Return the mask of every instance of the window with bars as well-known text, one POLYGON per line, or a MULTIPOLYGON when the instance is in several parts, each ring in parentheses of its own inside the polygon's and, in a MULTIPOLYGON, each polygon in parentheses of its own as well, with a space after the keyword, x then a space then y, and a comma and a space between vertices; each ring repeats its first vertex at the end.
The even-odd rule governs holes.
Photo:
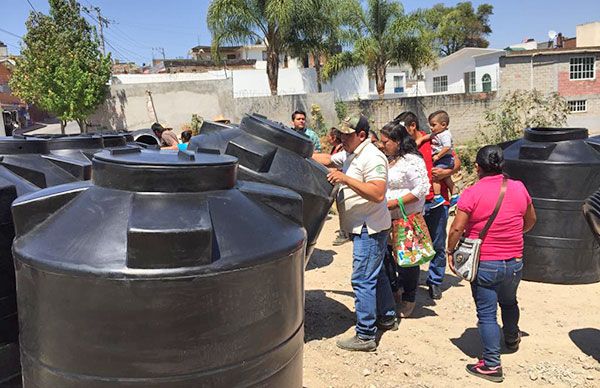
POLYGON ((568 101, 568 107, 570 112, 586 112, 587 108, 587 100, 571 100, 573 101, 568 101))
POLYGON ((587 56, 585 57, 574 57, 570 58, 570 80, 576 80, 595 79, 595 56, 587 56))
POLYGON ((436 93, 447 92, 448 90, 448 78, 445 74, 444 76, 433 77, 433 92, 436 93))
POLYGON ((476 81, 476 74, 473 70, 473 72, 468 72, 464 73, 465 88, 465 92, 468 93, 475 93, 477 88, 476 81))

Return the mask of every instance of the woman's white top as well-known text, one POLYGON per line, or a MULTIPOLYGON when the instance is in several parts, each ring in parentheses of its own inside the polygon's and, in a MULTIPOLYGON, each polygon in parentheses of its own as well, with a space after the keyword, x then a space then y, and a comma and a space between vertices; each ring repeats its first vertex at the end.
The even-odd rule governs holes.
MULTIPOLYGON (((425 199, 430 190, 430 183, 427 172, 425 163, 422 157, 412 154, 408 154, 398 159, 394 164, 390 164, 388 175, 388 185, 386 195, 387 200, 397 199, 405 195, 410 192, 419 200, 405 205, 407 214, 419 213, 423 211, 425 199)), ((400 218, 400 212, 398 208, 390 210, 392 219, 396 219, 400 218)))

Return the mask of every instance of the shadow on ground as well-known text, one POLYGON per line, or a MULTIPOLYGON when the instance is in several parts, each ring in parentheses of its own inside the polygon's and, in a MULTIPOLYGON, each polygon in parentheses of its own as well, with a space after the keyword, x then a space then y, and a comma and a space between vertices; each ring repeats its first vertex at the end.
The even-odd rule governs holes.
POLYGON ((583 329, 578 329, 570 331, 569 334, 570 339, 579 347, 579 349, 587 355, 593 357, 596 361, 600 362, 600 330, 592 328, 585 328, 583 329))
MULTIPOLYGON (((458 348, 467 356, 473 358, 481 357, 483 349, 478 330, 477 328, 467 328, 459 338, 450 339, 451 342, 458 348)), ((510 350, 505 347, 503 337, 501 340, 501 354, 511 354, 515 352, 514 350, 510 350)), ((525 332, 521 332, 522 337, 526 337, 530 335, 525 332)))
POLYGON ((322 290, 308 290, 305 294, 305 342, 309 342, 315 340, 320 340, 324 338, 333 338, 345 332, 356 323, 354 313, 343 304, 326 296, 326 292, 322 290))
POLYGON ((330 250, 323 250, 315 248, 306 267, 306 271, 320 268, 325 267, 329 265, 333 262, 333 256, 337 254, 337 252, 330 250))

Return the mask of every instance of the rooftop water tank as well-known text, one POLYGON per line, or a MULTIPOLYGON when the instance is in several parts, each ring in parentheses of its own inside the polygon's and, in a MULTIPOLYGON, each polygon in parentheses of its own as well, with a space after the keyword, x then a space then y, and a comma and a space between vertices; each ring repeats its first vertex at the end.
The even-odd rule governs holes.
POLYGON ((235 386, 302 387, 303 310, 303 281, 306 234, 302 224, 302 201, 299 195, 285 188, 237 180, 237 161, 235 157, 187 152, 158 152, 128 147, 104 150, 94 156, 92 181, 57 186, 18 198, 12 207, 16 236, 13 247, 16 272, 24 386, 57 387, 224 387, 235 386))
POLYGON ((600 138, 588 138, 588 129, 578 128, 526 128, 523 139, 504 145, 505 173, 512 178, 520 180, 524 183, 532 198, 537 215, 537 222, 533 229, 525 235, 523 279, 548 283, 575 284, 591 283, 600 281, 600 246, 589 229, 581 209, 584 201, 588 197, 600 186, 600 138))

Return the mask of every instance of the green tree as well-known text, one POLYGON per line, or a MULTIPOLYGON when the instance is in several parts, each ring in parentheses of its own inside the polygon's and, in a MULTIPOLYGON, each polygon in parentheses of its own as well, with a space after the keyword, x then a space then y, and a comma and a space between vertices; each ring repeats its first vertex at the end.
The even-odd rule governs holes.
POLYGON ((435 56, 432 47, 433 34, 425 28, 425 24, 420 13, 405 14, 400 2, 389 0, 367 0, 367 9, 363 9, 359 0, 349 1, 347 8, 348 21, 354 30, 351 40, 352 49, 335 55, 324 65, 324 78, 329 79, 342 70, 359 65, 364 65, 368 68, 369 76, 375 79, 378 94, 382 96, 385 90, 386 74, 387 68, 391 65, 409 64, 416 74, 422 67, 435 63, 435 56))
POLYGON ((277 94, 278 73, 280 61, 280 55, 286 53, 287 43, 285 39, 292 25, 293 20, 306 14, 305 0, 213 0, 209 6, 207 16, 207 23, 212 35, 212 51, 215 58, 219 58, 218 49, 220 45, 225 43, 234 44, 246 44, 261 41, 266 45, 267 65, 266 69, 272 96, 277 94))
POLYGON ((335 54, 341 51, 341 45, 348 40, 347 31, 343 28, 346 24, 345 12, 348 8, 348 0, 304 0, 304 4, 299 11, 305 13, 302 17, 295 19, 285 38, 288 46, 288 52, 293 56, 299 58, 312 57, 316 71, 318 92, 322 92, 322 59, 326 60, 335 54))
POLYGON ((23 39, 21 57, 17 62, 10 84, 15 94, 26 101, 34 103, 42 109, 57 116, 61 121, 61 129, 63 133, 67 121, 76 119, 82 132, 86 132, 86 118, 105 100, 108 90, 107 84, 111 73, 111 62, 109 56, 103 56, 99 48, 99 41, 94 27, 90 26, 80 13, 80 5, 74 0, 49 0, 50 10, 49 15, 33 11, 26 22, 27 32, 23 39))
POLYGON ((493 14, 493 6, 489 4, 482 4, 475 10, 471 2, 461 2, 452 7, 447 7, 443 4, 437 4, 430 9, 422 11, 426 21, 430 29, 437 32, 436 40, 436 45, 439 51, 440 55, 446 56, 466 47, 480 47, 484 48, 489 46, 489 42, 486 38, 492 31, 489 21, 489 17, 493 14))

